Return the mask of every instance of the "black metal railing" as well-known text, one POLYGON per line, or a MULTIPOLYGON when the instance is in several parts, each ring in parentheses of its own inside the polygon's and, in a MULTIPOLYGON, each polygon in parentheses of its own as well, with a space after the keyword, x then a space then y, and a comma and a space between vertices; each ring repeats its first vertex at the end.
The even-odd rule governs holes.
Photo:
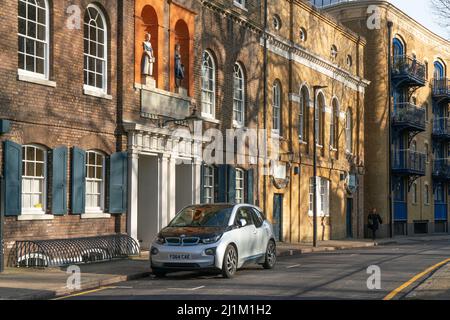
POLYGON ((88 263, 129 257, 139 255, 140 252, 138 243, 128 235, 122 234, 108 235, 82 238, 60 239, 36 240, 16 241, 15 246, 15 250, 11 251, 16 255, 12 258, 11 265, 19 267, 56 267, 74 264, 88 263))
POLYGON ((405 127, 412 127, 416 129, 425 130, 426 124, 425 125, 426 117, 426 111, 424 108, 420 108, 410 103, 395 103, 394 110, 392 120, 394 125, 405 127))
POLYGON ((442 117, 438 118, 433 119, 433 132, 432 132, 434 136, 439 137, 450 138, 450 122, 448 117, 442 117))
POLYGON ((450 97, 450 80, 446 78, 441 78, 443 79, 433 79, 433 86, 432 91, 434 96, 445 96, 450 97))
POLYGON ((406 55, 400 55, 398 56, 394 56, 393 59, 392 74, 395 78, 395 76, 405 76, 413 78, 420 82, 426 82, 426 69, 424 64, 418 61, 415 57, 411 57, 406 55))
POLYGON ((441 159, 435 159, 433 162, 433 177, 445 180, 450 180, 450 159, 448 158, 445 158, 441 159))
POLYGON ((392 170, 398 173, 405 174, 411 174, 424 175, 425 173, 426 159, 426 155, 412 150, 406 149, 404 150, 398 150, 393 152, 393 157, 392 170))

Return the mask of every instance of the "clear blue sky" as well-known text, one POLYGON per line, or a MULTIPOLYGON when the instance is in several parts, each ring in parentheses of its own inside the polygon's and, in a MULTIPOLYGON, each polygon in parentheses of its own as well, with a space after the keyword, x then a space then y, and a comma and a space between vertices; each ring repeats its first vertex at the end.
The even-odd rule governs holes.
POLYGON ((450 32, 436 23, 437 19, 432 9, 430 0, 388 0, 392 3, 397 7, 429 29, 435 33, 447 39, 450 39, 450 32))

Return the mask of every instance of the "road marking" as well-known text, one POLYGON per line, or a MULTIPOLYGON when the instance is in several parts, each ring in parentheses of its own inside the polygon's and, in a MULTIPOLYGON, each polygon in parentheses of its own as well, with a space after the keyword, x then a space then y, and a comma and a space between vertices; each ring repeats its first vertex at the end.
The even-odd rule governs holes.
POLYGON ((101 291, 109 289, 113 289, 117 288, 112 286, 108 286, 106 287, 102 287, 95 289, 85 291, 69 295, 52 299, 53 300, 60 300, 69 298, 79 296, 84 295, 101 291))
POLYGON ((201 289, 205 287, 206 286, 198 286, 200 287, 190 288, 166 288, 169 290, 178 290, 193 291, 201 289))
POLYGON ((302 265, 299 264, 294 265, 285 267, 288 269, 298 267, 302 265))
POLYGON ((392 291, 387 295, 382 299, 384 300, 389 300, 393 299, 396 295, 419 279, 435 270, 449 262, 450 262, 450 258, 448 258, 428 268, 422 272, 416 275, 406 282, 397 288, 392 291))

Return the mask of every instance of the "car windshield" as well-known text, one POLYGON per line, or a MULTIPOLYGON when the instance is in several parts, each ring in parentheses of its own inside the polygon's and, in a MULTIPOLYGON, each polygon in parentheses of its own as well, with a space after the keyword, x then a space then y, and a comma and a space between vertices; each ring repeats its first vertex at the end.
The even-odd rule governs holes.
POLYGON ((201 206, 192 206, 184 208, 174 219, 170 222, 169 227, 223 227, 227 226, 233 209, 233 206, 203 205, 201 206))

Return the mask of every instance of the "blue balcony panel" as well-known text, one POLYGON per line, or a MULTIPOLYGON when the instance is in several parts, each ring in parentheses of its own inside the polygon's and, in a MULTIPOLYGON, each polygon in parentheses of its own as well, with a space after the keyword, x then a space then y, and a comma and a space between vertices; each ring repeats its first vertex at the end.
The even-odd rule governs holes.
POLYGON ((424 64, 418 61, 415 57, 411 57, 406 55, 402 55, 398 56, 394 56, 393 60, 392 71, 392 79, 397 86, 405 87, 412 86, 417 86, 421 87, 425 86, 426 80, 426 69, 424 64))
POLYGON ((445 78, 441 78, 443 79, 433 79, 432 84, 433 82, 432 91, 433 98, 437 100, 442 103, 450 102, 450 83, 449 79, 445 78))
POLYGON ((422 132, 426 130, 426 109, 418 107, 410 103, 396 103, 394 106, 394 111, 392 117, 392 125, 397 128, 401 130, 407 130, 419 132, 422 132))
POLYGON ((393 152, 392 171, 394 174, 406 176, 412 175, 415 176, 425 176, 426 166, 426 155, 412 150, 407 149, 403 150, 397 150, 393 152))

